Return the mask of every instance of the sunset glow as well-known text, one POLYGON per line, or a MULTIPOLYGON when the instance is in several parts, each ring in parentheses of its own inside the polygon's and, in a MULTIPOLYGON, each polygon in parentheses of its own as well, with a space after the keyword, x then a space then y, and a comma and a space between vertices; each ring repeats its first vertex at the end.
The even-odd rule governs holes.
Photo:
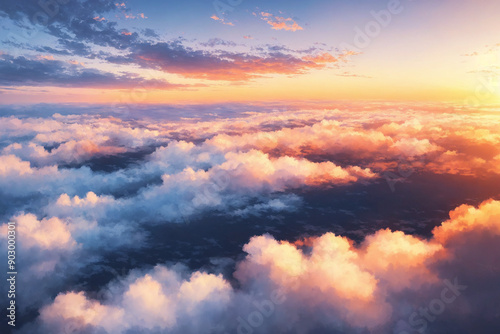
POLYGON ((235 0, 194 1, 21 0, 0 2, 0 84, 0 238, 2 279, 0 304, 3 310, 0 333, 29 334, 256 334, 260 333, 327 334, 495 334, 500 333, 500 42, 500 1, 444 0, 263 1, 235 0))

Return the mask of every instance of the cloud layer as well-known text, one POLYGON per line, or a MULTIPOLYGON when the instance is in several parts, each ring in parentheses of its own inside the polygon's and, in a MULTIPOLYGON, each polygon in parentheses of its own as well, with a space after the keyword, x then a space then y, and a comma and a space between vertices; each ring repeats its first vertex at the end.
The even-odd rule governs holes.
MULTIPOLYGON (((165 39, 152 29, 141 29, 122 23, 120 19, 148 19, 144 13, 133 14, 126 4, 97 0, 84 3, 79 2, 31 4, 28 0, 16 5, 0 4, 0 12, 12 26, 19 28, 19 33, 10 32, 4 44, 23 52, 22 55, 13 55, 0 50, 0 86, 36 86, 111 89, 137 89, 180 90, 205 86, 200 80, 235 82, 239 83, 274 75, 295 75, 307 73, 311 70, 339 66, 348 60, 347 54, 336 52, 331 48, 324 50, 318 46, 309 48, 305 58, 300 51, 273 45, 274 50, 261 46, 243 51, 230 50, 236 42, 217 43, 218 49, 206 48, 210 43, 188 41, 182 37, 165 39), (191 83, 172 83, 164 79, 165 74, 198 80, 191 83), (84 65, 80 59, 85 59, 84 65)), ((304 29, 292 19, 261 12, 259 16, 276 30, 296 31, 304 29)), ((235 25, 220 15, 212 15, 212 19, 227 25, 235 25)), ((348 52, 350 57, 356 53, 348 52)))
MULTIPOLYGON (((20 271, 20 313, 41 315, 25 324, 22 333, 47 333, 77 330, 84 333, 231 332, 327 332, 409 333, 422 328, 458 328, 456 332, 472 331, 465 319, 480 319, 488 329, 495 323, 496 311, 482 311, 481 304, 495 310, 496 305, 482 298, 498 277, 496 254, 499 235, 499 202, 491 199, 476 207, 463 205, 450 212, 450 217, 427 238, 392 229, 379 228, 376 218, 359 221, 358 239, 314 229, 314 220, 320 215, 330 215, 334 200, 312 210, 307 196, 335 191, 350 200, 350 191, 363 191, 362 185, 383 184, 388 193, 410 186, 415 175, 432 175, 431 181, 451 175, 473 182, 498 178, 499 144, 498 114, 450 112, 431 105, 407 106, 375 104, 347 107, 301 106, 282 111, 265 107, 231 106, 231 113, 215 107, 212 115, 187 110, 178 116, 158 117, 153 107, 150 114, 95 106, 77 114, 41 105, 36 112, 17 109, 0 119, 0 153, 1 245, 6 246, 7 221, 15 221, 18 230, 20 271), (224 234, 227 242, 244 239, 246 244, 236 244, 239 251, 228 258, 210 257, 209 262, 195 265, 188 259, 176 264, 154 254, 144 266, 137 259, 146 254, 153 241, 162 237, 162 227, 173 226, 179 230, 190 228, 212 246, 192 245, 191 260, 224 248, 218 241, 203 235, 205 228, 221 228, 244 221, 257 227, 264 216, 274 223, 251 235, 245 225, 224 234), (264 231, 275 231, 279 224, 290 229, 291 238, 279 240, 264 231), (287 220, 306 209, 305 222, 287 220), (132 261, 125 271, 117 272, 123 258, 132 261)), ((344 214, 352 210, 377 210, 356 199, 344 214)), ((174 252, 184 241, 166 246, 174 252)), ((460 203, 471 203, 459 195, 460 203)))
POLYGON ((171 267, 160 265, 147 272, 137 272, 113 282, 105 288, 102 300, 91 299, 81 292, 65 292, 58 295, 52 303, 42 308, 38 322, 39 330, 54 332, 70 328, 91 333, 162 332, 197 332, 201 330, 218 333, 274 332, 313 332, 327 330, 348 333, 356 333, 363 330, 373 333, 396 333, 425 332, 433 328, 455 328, 454 321, 464 327, 462 332, 475 329, 474 325, 464 323, 463 317, 478 319, 494 327, 492 318, 477 306, 493 306, 499 290, 492 290, 498 275, 479 267, 479 262, 486 267, 495 265, 495 255, 487 255, 489 250, 497 250, 500 236, 500 202, 491 200, 483 203, 477 208, 463 205, 450 213, 450 219, 434 230, 432 239, 425 240, 396 231, 382 230, 366 237, 361 244, 355 246, 351 240, 330 233, 294 243, 279 241, 268 235, 253 237, 244 247, 247 257, 238 264, 234 275, 240 288, 235 288, 222 276, 199 271, 189 273, 181 266, 171 267), (491 302, 476 299, 485 292, 492 295, 491 302))

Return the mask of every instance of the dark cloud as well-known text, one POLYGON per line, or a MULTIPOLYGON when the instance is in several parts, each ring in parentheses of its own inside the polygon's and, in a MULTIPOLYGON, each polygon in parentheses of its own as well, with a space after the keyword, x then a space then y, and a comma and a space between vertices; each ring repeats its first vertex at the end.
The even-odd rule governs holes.
POLYGON ((153 29, 147 28, 142 31, 142 33, 147 37, 158 38, 160 37, 153 29))
POLYGON ((49 46, 38 46, 33 48, 33 50, 34 50, 41 53, 46 53, 58 55, 62 55, 64 56, 73 54, 66 50, 62 50, 53 48, 49 46))
POLYGON ((78 1, 34 1, 24 0, 17 2, 1 2, 0 7, 0 12, 16 22, 30 21, 37 30, 41 29, 53 36, 57 37, 60 45, 75 55, 85 55, 89 53, 89 48, 82 43, 90 43, 95 45, 120 49, 126 49, 130 43, 138 40, 138 34, 124 35, 117 27, 117 23, 110 21, 96 21, 94 17, 115 11, 116 7, 115 2, 102 0, 78 1))
MULTIPOLYGON (((294 51, 282 46, 268 45, 256 49, 254 54, 223 51, 222 50, 208 51, 193 48, 185 45, 185 41, 180 39, 166 42, 156 42, 143 40, 138 33, 119 29, 116 22, 99 19, 116 11, 116 4, 107 1, 93 0, 86 2, 70 2, 63 4, 49 2, 49 6, 41 6, 35 3, 26 1, 14 4, 1 4, 0 11, 11 19, 20 22, 31 19, 35 26, 56 37, 59 48, 44 46, 31 47, 27 42, 14 41, 25 48, 58 55, 71 55, 105 59, 109 62, 117 64, 131 64, 143 67, 181 75, 190 78, 214 80, 245 81, 270 74, 302 74, 314 68, 322 68, 339 60, 330 54, 328 58, 323 57, 319 62, 315 58, 321 50, 316 48, 294 51), (110 54, 93 52, 93 46, 111 48, 110 54), (42 25, 36 18, 41 15, 48 18, 42 25), (120 51, 121 55, 113 54, 113 49, 120 51), (314 56, 303 57, 304 52, 314 56)), ((204 43, 200 43, 201 46, 213 48, 218 46, 233 47, 236 43, 218 38, 213 38, 204 43)), ((143 36, 157 38, 158 34, 152 29, 142 30, 143 36)), ((85 81, 89 76, 83 75, 74 77, 85 81)), ((86 73, 91 77, 97 74, 86 73)))
POLYGON ((208 42, 200 43, 200 45, 208 47, 223 46, 228 46, 233 47, 238 45, 234 42, 225 40, 218 38, 212 38, 207 41, 208 42))
MULTIPOLYGON (((327 53, 314 57, 301 57, 290 53, 286 53, 280 48, 275 51, 258 54, 249 54, 219 50, 212 52, 198 50, 185 46, 182 42, 178 41, 154 43, 136 43, 130 45, 129 54, 125 56, 110 56, 106 60, 113 63, 122 64, 137 64, 144 68, 154 69, 166 72, 179 74, 185 77, 213 80, 244 81, 270 74, 300 74, 314 68, 323 68, 344 58, 346 55, 333 56, 327 53)), ((213 41, 214 45, 226 42, 213 41)))
POLYGON ((165 81, 152 79, 148 80, 125 74, 118 75, 93 69, 88 69, 80 65, 73 64, 57 60, 42 59, 38 60, 29 59, 23 56, 15 57, 3 54, 0 58, 0 85, 11 86, 51 86, 74 87, 101 88, 132 88, 137 87, 146 88, 171 89, 182 88, 184 85, 179 85, 171 84, 165 81))
POLYGON ((71 54, 81 56, 89 56, 91 53, 91 48, 87 45, 83 43, 77 41, 65 39, 60 38, 58 41, 61 47, 65 49, 66 51, 71 50, 71 54))

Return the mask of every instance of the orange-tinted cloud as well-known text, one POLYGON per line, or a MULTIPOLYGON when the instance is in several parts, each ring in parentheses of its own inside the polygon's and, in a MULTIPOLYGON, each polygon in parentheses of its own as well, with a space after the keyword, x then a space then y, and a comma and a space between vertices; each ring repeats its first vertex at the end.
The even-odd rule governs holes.
POLYGON ((491 199, 482 203, 477 208, 469 205, 462 205, 450 212, 450 219, 444 222, 433 230, 434 237, 441 243, 445 245, 462 234, 485 231, 492 235, 500 235, 500 201, 496 201, 491 199))
POLYGON ((273 15, 273 14, 266 12, 260 12, 261 19, 268 23, 274 30, 281 30, 290 31, 294 32, 299 30, 303 30, 303 27, 299 26, 297 22, 296 22, 291 18, 287 18, 273 15))
POLYGON ((82 293, 71 292, 58 294, 53 303, 43 308, 40 313, 40 318, 55 330, 67 328, 69 322, 76 331, 91 326, 102 327, 110 333, 123 333, 132 328, 142 328, 151 330, 159 328, 171 329, 182 324, 187 320, 212 314, 217 314, 224 311, 232 296, 232 290, 230 284, 220 276, 195 271, 188 279, 183 279, 174 269, 170 270, 163 266, 157 266, 153 271, 135 279, 128 283, 122 297, 120 305, 104 305, 99 302, 88 298, 82 293), (136 314, 135 318, 129 315, 136 314))
POLYGON ((55 58, 51 55, 41 55, 37 57, 38 59, 49 60, 55 60, 55 58))
POLYGON ((210 18, 216 21, 218 21, 222 23, 223 24, 233 26, 235 25, 231 22, 226 21, 224 18, 221 18, 215 15, 212 15, 210 18))
POLYGON ((67 62, 73 65, 76 65, 85 66, 85 63, 76 61, 77 60, 70 60, 67 62))
MULTIPOLYGON (((237 264, 234 276, 238 281, 237 287, 232 287, 222 276, 196 271, 190 274, 184 273, 182 268, 159 265, 144 273, 133 272, 108 286, 113 295, 106 301, 95 300, 80 292, 61 293, 40 311, 39 324, 54 332, 70 324, 76 329, 93 330, 100 327, 114 333, 124 333, 131 329, 154 330, 162 329, 174 332, 194 332, 201 327, 213 327, 222 322, 228 331, 237 331, 242 328, 240 317, 252 321, 250 314, 256 310, 269 315, 261 325, 263 329, 301 326, 305 332, 311 332, 319 322, 326 328, 340 329, 344 332, 354 332, 358 329, 369 330, 373 333, 409 331, 421 328, 422 322, 413 321, 425 313, 419 312, 424 306, 442 304, 447 311, 445 315, 431 310, 432 314, 441 316, 440 322, 454 323, 464 317, 479 317, 491 324, 490 313, 482 311, 481 305, 494 306, 483 296, 496 297, 500 294, 494 287, 498 281, 498 271, 492 270, 497 253, 489 254, 488 250, 497 251, 500 238, 500 201, 488 200, 476 208, 464 205, 450 212, 450 219, 434 230, 431 239, 422 239, 399 231, 381 230, 367 237, 359 245, 344 237, 329 233, 308 239, 307 251, 288 241, 279 241, 269 235, 252 237, 243 248, 248 256, 237 264)), ((477 325, 464 323, 468 329, 477 325)))
POLYGON ((320 69, 332 64, 345 60, 346 55, 342 54, 336 57, 329 54, 313 55, 306 57, 300 57, 293 54, 279 53, 256 55, 247 55, 221 51, 212 54, 204 52, 188 49, 183 50, 174 45, 162 43, 153 46, 149 45, 144 45, 134 51, 127 57, 123 61, 139 64, 144 67, 157 69, 166 72, 179 74, 188 78, 215 80, 242 81, 273 74, 282 74, 286 75, 306 73, 312 69, 320 69))

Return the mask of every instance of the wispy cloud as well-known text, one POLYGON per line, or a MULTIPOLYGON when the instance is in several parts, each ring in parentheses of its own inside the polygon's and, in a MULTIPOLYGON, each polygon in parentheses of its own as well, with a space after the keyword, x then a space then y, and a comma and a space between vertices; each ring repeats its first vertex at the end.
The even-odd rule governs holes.
POLYGON ((259 16, 263 20, 269 24, 274 30, 282 30, 295 32, 303 29, 296 21, 291 18, 288 18, 271 14, 267 12, 259 12, 258 14, 254 13, 254 15, 259 16))
POLYGON ((227 21, 223 18, 219 17, 216 15, 212 15, 210 18, 223 24, 231 26, 233 26, 235 25, 231 22, 227 21))
POLYGON ((163 80, 148 79, 144 79, 134 75, 124 74, 116 74, 86 67, 81 62, 56 60, 53 56, 46 56, 36 59, 32 59, 21 56, 15 57, 6 54, 0 55, 0 85, 7 86, 46 86, 69 87, 104 88, 118 89, 121 88, 145 87, 161 89, 179 89, 185 87, 184 85, 178 85, 169 83, 163 80))
MULTIPOLYGON (((237 332, 238 320, 253 312, 244 301, 269 294, 280 287, 287 296, 262 328, 266 333, 290 324, 291 318, 312 333, 319 322, 330 329, 340 325, 347 334, 369 327, 375 333, 388 333, 394 328, 411 331, 411 323, 405 323, 413 311, 441 296, 444 280, 464 284, 481 283, 461 296, 475 318, 495 322, 480 306, 489 305, 484 295, 498 294, 498 271, 490 269, 498 264, 500 229, 500 202, 488 199, 478 206, 464 205, 455 208, 444 222, 425 238, 401 231, 376 227, 378 214, 363 210, 373 224, 355 223, 356 241, 321 229, 306 239, 279 240, 260 231, 242 242, 245 255, 224 276, 212 271, 211 267, 191 270, 179 264, 159 265, 154 269, 141 267, 125 272, 113 272, 111 283, 98 286, 99 292, 71 284, 89 281, 90 275, 101 275, 107 254, 125 253, 145 243, 144 229, 153 225, 163 227, 212 212, 232 225, 241 218, 281 215, 302 210, 308 194, 342 186, 341 197, 349 186, 376 185, 384 181, 383 172, 396 168, 402 156, 407 162, 401 173, 412 167, 428 177, 425 182, 434 183, 444 172, 474 184, 486 175, 499 176, 500 144, 498 114, 452 114, 448 108, 416 105, 365 103, 360 108, 297 108, 285 111, 247 106, 228 106, 228 116, 217 106, 206 107, 222 114, 210 116, 171 107, 182 117, 195 113, 197 118, 173 120, 167 106, 147 107, 124 117, 120 108, 93 105, 79 110, 42 105, 14 110, 0 119, 0 173, 1 203, 7 203, 1 213, 4 220, 17 222, 21 262, 24 267, 18 283, 24 287, 18 299, 39 313, 38 319, 23 326, 20 333, 57 333, 68 326, 94 333, 107 329, 109 333, 156 332, 161 328, 177 334, 224 324, 228 332, 237 332), (119 166, 113 171, 92 170, 93 159, 106 158, 106 165, 119 166), (154 295, 156 303, 152 309, 149 297, 154 295)), ((57 60, 37 59, 30 67, 48 77, 60 74, 51 67, 57 60), (36 70, 37 63, 50 67, 45 71, 36 70)), ((462 320, 463 314, 451 307, 434 326, 448 326, 462 320)), ((0 246, 7 246, 7 224, 0 225, 0 246)), ((417 216, 415 225, 429 228, 429 222, 417 216)), ((28 59, 9 58, 18 68, 28 59)), ((434 187, 419 189, 418 196, 430 196, 425 191, 434 187)), ((313 207, 308 212, 323 214, 323 208, 313 207)), ((464 333, 474 332, 467 321, 464 333)), ((283 229, 290 229, 283 217, 283 229)), ((198 248, 191 257, 198 260, 198 248)), ((497 194, 494 182, 490 193, 497 194)))

